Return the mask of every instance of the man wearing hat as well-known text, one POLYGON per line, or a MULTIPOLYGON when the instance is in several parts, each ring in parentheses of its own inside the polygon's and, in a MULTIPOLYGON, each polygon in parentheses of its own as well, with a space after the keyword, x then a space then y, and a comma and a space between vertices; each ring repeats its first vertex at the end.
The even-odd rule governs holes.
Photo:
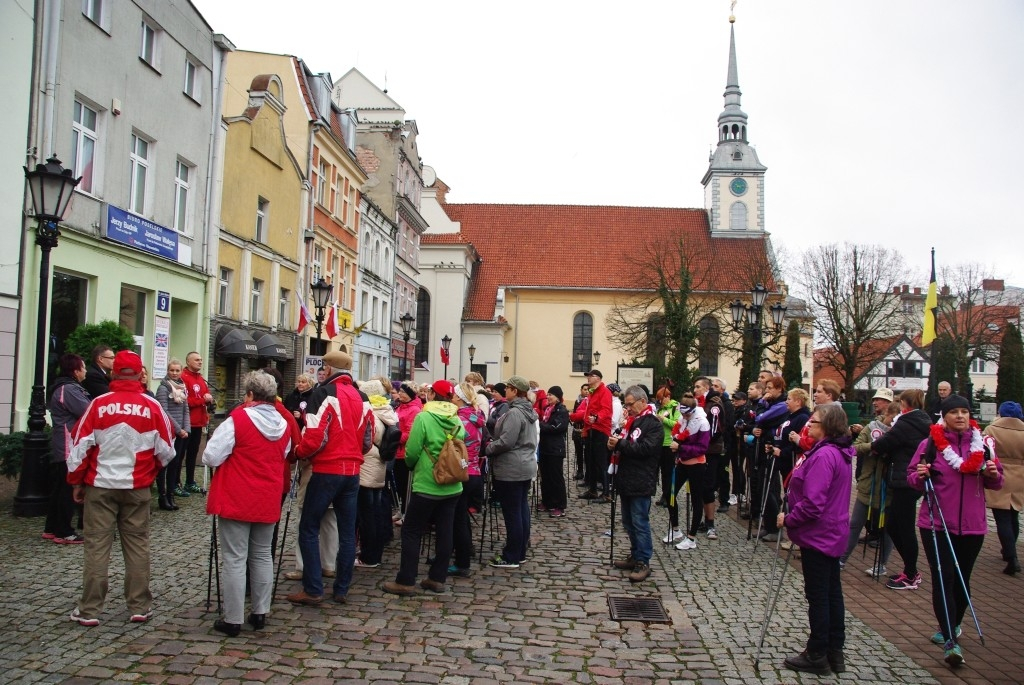
POLYGON ((132 623, 144 623, 152 616, 152 595, 149 588, 150 572, 149 533, 151 486, 159 470, 174 458, 173 435, 169 419, 156 399, 145 394, 141 379, 143 362, 135 352, 124 350, 114 356, 110 391, 92 402, 78 424, 73 447, 67 459, 68 482, 72 484, 74 502, 84 505, 84 548, 82 597, 69 618, 84 626, 97 626, 104 606, 108 581, 108 567, 115 529, 120 537, 125 568, 124 576, 125 594, 132 623))
POLYGON ((579 498, 610 502, 610 493, 608 493, 608 440, 611 434, 612 424, 612 394, 603 381, 603 373, 597 368, 588 371, 587 378, 590 395, 586 403, 575 413, 569 417, 574 421, 582 421, 587 429, 585 453, 586 461, 586 491, 579 498), (602 491, 598 494, 598 482, 602 491))
POLYGON ((338 526, 339 545, 337 554, 333 599, 345 604, 355 561, 355 540, 359 477, 364 455, 372 444, 372 411, 367 397, 354 387, 351 375, 352 359, 346 352, 330 351, 321 358, 329 377, 315 389, 307 405, 306 426, 301 441, 294 451, 297 458, 311 460, 311 471, 299 525, 299 545, 303 562, 302 590, 287 596, 289 602, 304 605, 318 605, 323 601, 324 592, 319 542, 320 522, 329 507, 333 505, 338 526))

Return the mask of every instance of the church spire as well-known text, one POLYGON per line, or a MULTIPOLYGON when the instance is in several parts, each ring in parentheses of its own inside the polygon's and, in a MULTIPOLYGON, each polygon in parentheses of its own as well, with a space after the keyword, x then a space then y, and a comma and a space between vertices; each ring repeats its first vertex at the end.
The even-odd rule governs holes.
POLYGON ((718 118, 719 144, 735 141, 747 142, 747 116, 740 107, 741 93, 739 86, 735 43, 734 16, 730 16, 730 46, 726 89, 724 93, 725 108, 718 118))

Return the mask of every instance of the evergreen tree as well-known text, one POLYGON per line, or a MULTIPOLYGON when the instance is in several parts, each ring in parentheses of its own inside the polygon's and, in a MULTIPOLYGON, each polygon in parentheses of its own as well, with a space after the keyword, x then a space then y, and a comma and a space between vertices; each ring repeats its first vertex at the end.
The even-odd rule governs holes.
POLYGON ((954 344, 949 334, 943 333, 938 336, 932 344, 934 348, 935 380, 936 388, 929 388, 928 395, 937 397, 937 384, 945 381, 949 382, 955 392, 959 393, 960 389, 956 373, 953 348, 954 344))
POLYGON ((802 367, 800 357, 800 329, 797 321, 791 320, 787 328, 785 346, 785 353, 782 372, 787 388, 791 389, 802 387, 802 367))
POLYGON ((1001 343, 998 364, 996 402, 1000 404, 1005 401, 1024 402, 1024 346, 1019 329, 1013 324, 1005 326, 1001 343))

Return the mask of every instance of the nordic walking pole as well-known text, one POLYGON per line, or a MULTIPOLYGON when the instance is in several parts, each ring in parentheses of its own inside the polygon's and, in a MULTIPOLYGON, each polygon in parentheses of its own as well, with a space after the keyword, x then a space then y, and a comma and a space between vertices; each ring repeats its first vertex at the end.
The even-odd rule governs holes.
MULTIPOLYGON (((928 509, 930 526, 933 540, 936 563, 936 574, 939 578, 940 590, 943 602, 945 625, 950 641, 955 641, 954 629, 951 623, 948 604, 947 602, 941 565, 941 560, 938 539, 938 534, 934 527, 934 508, 937 508, 937 498, 929 477, 925 481, 925 498, 928 509)), ((955 561, 955 553, 950 545, 950 550, 955 561)))
POLYGON ((293 467, 294 473, 288 495, 289 503, 288 509, 285 516, 285 521, 279 547, 278 563, 272 591, 272 599, 276 594, 283 561, 284 551, 286 546, 287 534, 292 513, 297 495, 298 483, 300 477, 301 467, 297 462, 293 467))
POLYGON ((872 518, 872 512, 874 499, 876 480, 876 473, 874 470, 872 473, 869 491, 869 497, 865 528, 865 537, 862 552, 862 559, 866 558, 866 550, 868 546, 868 540, 870 536, 870 526, 872 518))
POLYGON ((212 527, 209 551, 208 574, 208 581, 206 605, 206 611, 210 611, 211 605, 211 598, 215 572, 213 567, 217 567, 216 579, 217 595, 217 605, 218 613, 221 609, 221 594, 219 572, 219 554, 217 538, 217 515, 211 517, 212 523, 212 527))
MULTIPOLYGON (((787 551, 785 562, 773 597, 771 593, 771 586, 769 585, 768 594, 766 597, 766 606, 765 615, 760 634, 758 647, 754 660, 755 670, 758 668, 759 660, 771 615, 773 614, 780 594, 782 585, 791 560, 793 548, 792 545, 787 551)), ((771 577, 774 577, 775 570, 779 557, 778 553, 782 537, 780 534, 777 543, 776 552, 771 571, 771 577)), ((784 512, 788 509, 788 497, 784 499, 782 508, 784 512)))
MULTIPOLYGON (((772 484, 773 476, 775 465, 775 457, 773 453, 768 459, 768 467, 767 476, 764 482, 764 490, 762 494, 760 511, 758 524, 757 537, 755 540, 760 539, 761 532, 764 521, 765 510, 769 494, 769 489, 772 484)), ((753 548, 753 554, 756 554, 756 544, 753 548)))
MULTIPOLYGON (((949 531, 947 526, 932 483, 930 478, 925 480, 925 488, 926 496, 930 490, 934 502, 935 508, 939 515, 942 527, 945 534, 955 568, 977 630, 980 642, 984 646, 985 642, 979 622, 964 578, 953 546, 949 531)), ((938 566, 938 559, 937 562, 937 568, 939 571, 941 581, 941 570, 938 566)), ((938 556, 937 540, 936 542, 936 555, 938 556)))
POLYGON ((613 464, 609 466, 609 491, 611 499, 610 518, 610 563, 614 565, 615 518, 616 503, 615 482, 615 478, 617 465, 613 464))
MULTIPOLYGON (((677 466, 674 459, 673 461, 671 475, 671 480, 670 491, 668 499, 668 504, 669 508, 676 508, 676 470, 677 466)), ((666 544, 670 544, 673 542, 671 518, 670 512, 669 511, 668 522, 668 530, 665 538, 666 544)), ((678 509, 677 511, 677 521, 678 519, 678 509)))
POLYGON ((877 583, 882 574, 879 571, 882 561, 882 555, 885 544, 885 513, 886 483, 883 478, 880 488, 880 499, 878 512, 877 539, 877 545, 875 549, 873 568, 874 576, 877 583))

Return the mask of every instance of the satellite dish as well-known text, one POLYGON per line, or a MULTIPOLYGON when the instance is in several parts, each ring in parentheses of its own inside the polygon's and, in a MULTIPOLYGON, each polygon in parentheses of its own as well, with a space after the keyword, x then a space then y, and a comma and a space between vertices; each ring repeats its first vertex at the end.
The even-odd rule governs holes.
POLYGON ((432 187, 437 179, 436 173, 432 167, 424 165, 423 169, 422 176, 424 187, 432 187))

